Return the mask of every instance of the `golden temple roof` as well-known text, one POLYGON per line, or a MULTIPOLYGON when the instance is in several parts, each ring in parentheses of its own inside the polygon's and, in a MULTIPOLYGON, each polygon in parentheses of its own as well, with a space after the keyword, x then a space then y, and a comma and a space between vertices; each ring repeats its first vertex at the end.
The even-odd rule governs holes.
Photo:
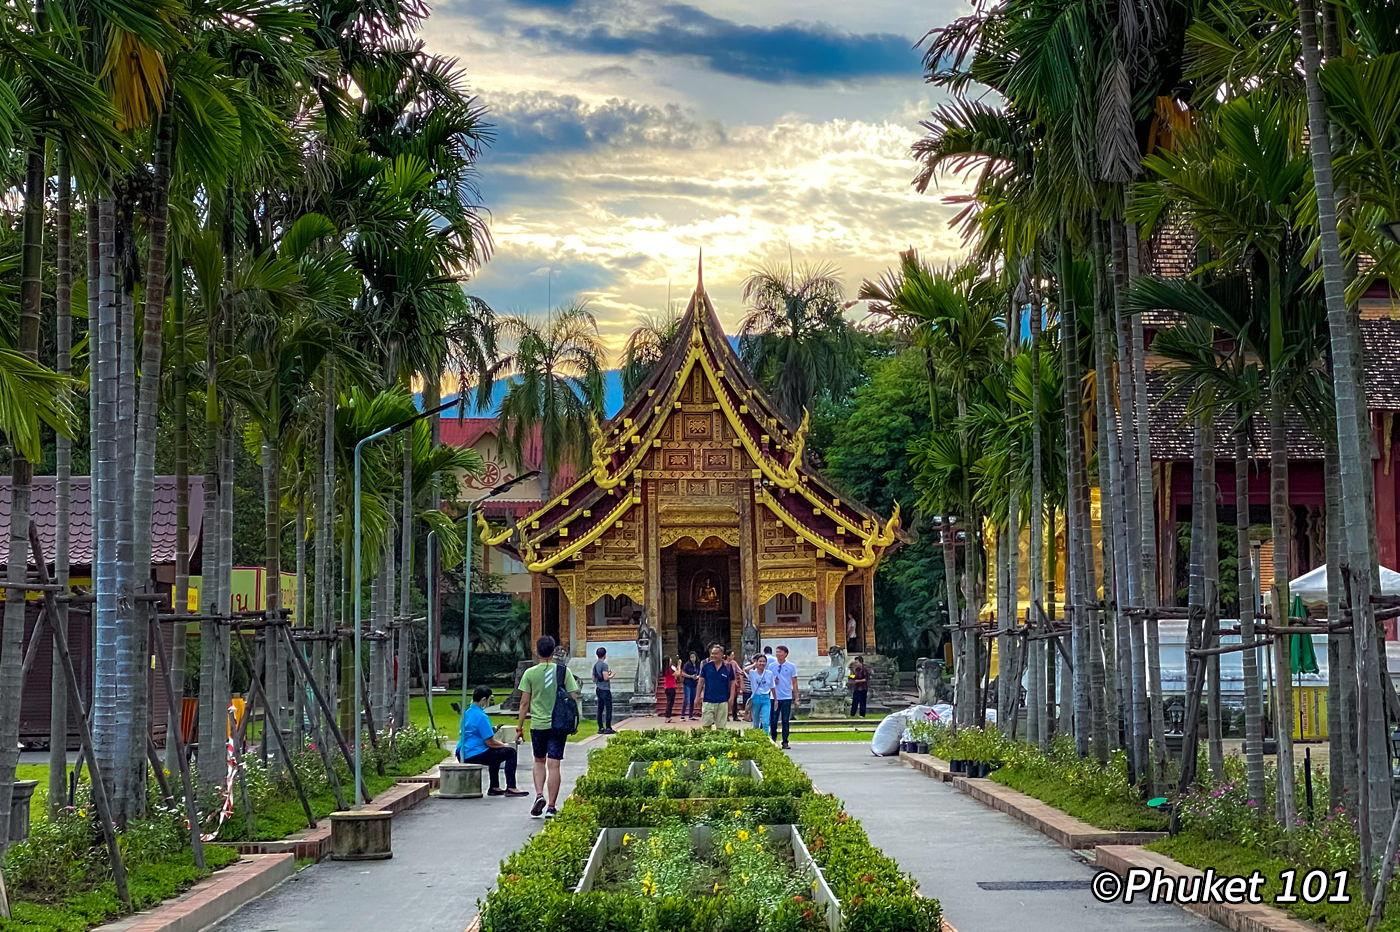
POLYGON ((514 551, 532 572, 546 571, 577 555, 618 523, 642 498, 636 475, 652 452, 663 446, 662 432, 673 412, 681 410, 682 391, 698 369, 733 437, 730 445, 743 450, 744 469, 760 483, 754 501, 829 559, 853 567, 871 567, 900 536, 898 507, 888 521, 842 495, 805 463, 804 452, 809 426, 807 415, 797 427, 787 420, 760 388, 729 343, 697 272, 697 284, 671 345, 645 381, 625 401, 617 415, 592 430, 592 468, 575 483, 512 527, 485 537, 487 543, 514 551))

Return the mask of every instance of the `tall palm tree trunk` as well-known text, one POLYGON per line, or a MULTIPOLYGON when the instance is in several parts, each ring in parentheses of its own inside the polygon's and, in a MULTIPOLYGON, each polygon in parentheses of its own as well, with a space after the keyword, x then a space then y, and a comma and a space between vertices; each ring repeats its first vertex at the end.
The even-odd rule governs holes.
MULTIPOLYGON (((1040 349, 1044 308, 1040 301, 1035 300, 1031 321, 1032 446, 1029 533, 1029 591, 1032 613, 1038 612, 1044 604, 1044 495, 1041 405, 1040 349)), ((1043 748, 1048 740, 1046 720, 1046 672, 1045 649, 1049 642, 1043 640, 1027 640, 1028 687, 1027 739, 1043 748)), ((1039 624, 1031 626, 1039 630, 1039 624)))
MULTIPOLYGON (((1285 429, 1285 405, 1281 394, 1270 399, 1270 504, 1273 546, 1273 593, 1271 618, 1276 629, 1288 626, 1291 531, 1291 518, 1288 497, 1288 459, 1285 429)), ((1290 642, 1286 636, 1276 640, 1274 653, 1276 686, 1274 700, 1278 774, 1277 791, 1278 818, 1285 827, 1293 827, 1297 814, 1294 786, 1294 757, 1292 739, 1293 706, 1291 685, 1290 642)))
POLYGON ((956 569, 955 534, 952 515, 943 514, 940 535, 947 603, 946 622, 950 631, 954 662, 953 678, 954 692, 954 712, 953 722, 954 730, 963 720, 964 716, 959 711, 961 705, 970 701, 963 691, 963 683, 961 672, 963 661, 963 635, 958 593, 958 577, 956 569))
MULTIPOLYGON (((71 375, 72 327, 71 301, 72 295, 72 181, 66 148, 59 145, 57 154, 58 168, 58 192, 56 222, 56 369, 60 375, 71 375)), ((53 675, 51 679, 50 714, 50 750, 48 792, 48 809, 51 820, 66 802, 67 782, 67 751, 69 730, 67 681, 62 675, 53 675)), ((56 477, 55 582, 63 595, 69 594, 71 493, 71 439, 60 431, 56 437, 56 477)), ((64 631, 68 630, 68 604, 66 600, 57 603, 58 623, 64 631)), ((60 670, 61 656, 56 641, 51 648, 52 670, 60 670)), ((67 386, 63 388, 65 398, 69 393, 67 386)))
POLYGON ((1363 876, 1370 877, 1372 851, 1382 846, 1393 812, 1387 731, 1382 689, 1390 688, 1384 677, 1383 653, 1377 642, 1371 598, 1375 582, 1370 539, 1375 513, 1368 508, 1367 475, 1372 463, 1368 453, 1370 428, 1365 399, 1360 390, 1361 378, 1355 332, 1345 301, 1345 269, 1337 227, 1337 204, 1333 182, 1329 119, 1318 75, 1321 65, 1314 0, 1298 0, 1311 155, 1317 199, 1324 286, 1329 333, 1333 354, 1333 381, 1345 547, 1338 571, 1350 574, 1349 600, 1359 679, 1357 703, 1360 819, 1363 844, 1363 876))
MULTIPOLYGON (((173 144, 172 121, 168 113, 157 116, 153 166, 153 184, 148 226, 148 251, 145 281, 145 303, 141 343, 140 379, 133 452, 133 565, 138 593, 151 593, 151 524, 155 463, 155 450, 161 380, 161 367, 167 287, 167 239, 169 204, 170 164, 173 144)), ((133 702, 133 733, 139 762, 133 762, 133 787, 143 785, 146 770, 145 739, 150 727, 149 676, 149 614, 153 609, 152 603, 143 600, 134 605, 133 655, 141 660, 142 674, 132 682, 138 693, 133 702)), ((144 792, 135 805, 137 811, 144 807, 144 792)), ((167 724, 168 728, 179 727, 177 722, 167 724)))
POLYGON ((1185 794, 1196 780, 1199 741, 1200 704, 1206 678, 1207 658, 1198 652, 1206 647, 1206 628, 1208 577, 1206 549, 1208 507, 1212 506, 1214 433, 1212 416, 1208 413, 1196 414, 1193 449, 1193 489, 1190 550, 1189 615, 1187 638, 1187 685, 1182 753, 1178 791, 1185 794))
MULTIPOLYGON (((1238 609, 1242 644, 1251 644, 1255 639, 1255 571, 1250 543, 1249 441, 1247 431, 1241 427, 1235 433, 1236 532, 1238 555, 1238 609)), ((1259 805, 1264 803, 1265 781, 1262 740, 1261 703, 1261 684, 1258 651, 1251 649, 1242 652, 1245 702, 1245 728, 1244 751, 1249 798, 1259 805)), ((1244 424, 1247 412, 1242 406, 1236 411, 1240 424, 1244 424)))
MULTIPOLYGON (((188 386, 186 366, 185 301, 182 266, 177 261, 174 276, 173 324, 175 344, 172 370, 174 421, 174 460, 176 503, 176 531, 175 576, 173 606, 177 614, 188 613, 190 575, 188 386)), ((169 673, 171 693, 179 700, 176 709, 180 710, 183 704, 187 658, 188 626, 184 621, 173 625, 169 673)), ((180 772, 179 750, 184 744, 167 738, 166 749, 166 768, 173 774, 180 772)), ((171 721, 167 729, 181 728, 181 721, 171 721)))
MULTIPOLYGON (((1203 555, 1205 566, 1204 604, 1205 614, 1204 642, 1208 650, 1219 646, 1219 583, 1218 492, 1215 457, 1215 435, 1212 429, 1206 467, 1205 510, 1202 521, 1204 534, 1203 555)), ((1217 781, 1223 782, 1225 777, 1222 739, 1221 678, 1220 655, 1213 654, 1206 657, 1207 693, 1207 721, 1208 755, 1212 774, 1217 781)))
MULTIPOLYGON (((1357 680, 1352 632, 1332 632, 1328 637, 1329 676, 1328 695, 1329 758, 1332 775, 1329 781, 1329 809, 1334 812, 1340 805, 1355 817, 1358 797, 1358 761, 1356 751, 1356 696, 1357 680)), ((1327 443, 1325 478, 1328 585, 1328 619, 1340 618, 1343 599, 1341 574, 1335 570, 1340 565, 1344 545, 1343 514, 1338 473, 1336 436, 1331 436, 1327 443)))
MULTIPOLYGON (((1141 574, 1143 604, 1149 613, 1141 625, 1146 672, 1146 680, 1143 692, 1154 763, 1152 784, 1154 795, 1165 787, 1167 756, 1161 677, 1161 657, 1158 619, 1152 613, 1158 606, 1158 532, 1155 514, 1154 478, 1149 423, 1150 412, 1145 373, 1145 337, 1141 312, 1130 316, 1130 356, 1134 395, 1134 422, 1136 429, 1139 510, 1141 544, 1139 565, 1141 574)), ((1130 287, 1139 275, 1139 241, 1137 224, 1130 221, 1125 224, 1127 282, 1130 287)), ((1132 188, 1125 185, 1125 197, 1131 204, 1132 188)), ((1134 635, 1138 636, 1139 625, 1133 624, 1134 635)), ((1140 751, 1146 749, 1140 738, 1140 751)))
MULTIPOLYGON (((1129 621, 1124 609, 1132 604, 1128 582, 1127 529, 1121 517, 1125 516, 1122 453, 1119 438, 1121 428, 1110 394, 1110 374, 1113 368, 1110 355, 1108 307, 1101 249, 1094 251, 1096 287, 1094 347, 1095 351, 1097 412, 1099 424, 1099 451, 1098 464, 1104 551, 1104 599, 1112 608, 1113 640, 1119 653, 1114 664, 1113 688, 1109 695, 1116 700, 1112 720, 1126 750, 1129 782, 1134 784, 1141 767, 1130 719, 1125 720, 1130 713, 1132 696, 1129 621)), ((1096 224, 1096 247, 1101 239, 1096 224)))
POLYGON ((205 400, 201 594, 203 619, 199 622, 200 644, 200 685, 198 723, 199 764, 197 770, 202 789, 207 792, 223 786, 227 770, 225 747, 227 736, 227 717, 218 684, 221 628, 211 617, 219 614, 223 603, 222 586, 223 551, 227 544, 222 534, 221 509, 221 441, 223 420, 219 393, 217 389, 221 303, 205 295, 206 321, 205 400))
MULTIPOLYGON (((282 607, 281 598, 281 465, 282 455, 280 438, 274 435, 265 437, 263 447, 265 518, 264 526, 266 581, 267 593, 265 605, 266 615, 269 623, 279 619, 282 607)), ((266 669, 267 696, 262 697, 267 705, 267 713, 279 734, 285 734, 287 727, 287 695, 284 663, 279 638, 270 636, 265 639, 263 656, 266 669)))
MULTIPOLYGON (((12 459, 9 556, 6 579, 4 623, 0 638, 0 825, 9 825, 10 799, 19 757, 18 745, 23 685, 22 657, 27 600, 22 587, 28 573, 29 534, 33 464, 16 451, 12 459)), ((44 210, 44 190, 47 179, 44 136, 40 133, 29 148, 26 167, 21 262, 21 299, 18 348, 28 359, 38 361, 42 296, 42 245, 44 210)), ((0 833, 0 854, 8 844, 8 833, 0 833)))
POLYGON ((98 431, 95 456, 96 470, 92 486, 93 508, 97 516, 94 565, 96 636, 94 656, 95 688, 92 704, 94 721, 94 752, 115 811, 118 801, 112 797, 112 782, 118 768, 116 743, 122 726, 116 675, 119 662, 118 578, 115 483, 113 477, 117 467, 118 358, 119 341, 115 256, 115 207, 112 196, 103 193, 98 200, 99 297, 95 339, 92 343, 98 431))
POLYGON ((1072 659, 1071 720, 1078 755, 1088 757, 1091 721, 1087 589, 1083 575, 1083 537, 1082 516, 1078 502, 1080 487, 1085 478, 1081 424, 1081 386, 1078 362, 1077 309, 1068 301, 1061 317, 1065 396, 1065 434, 1067 465, 1066 542, 1066 584, 1068 592, 1066 607, 1071 629, 1072 659))
POLYGON ((402 473, 402 500, 398 615, 394 629, 397 637, 396 664, 394 682, 394 717, 396 725, 401 727, 407 724, 409 701, 409 680, 412 668, 411 655, 413 625, 409 622, 412 606, 411 600, 415 543, 413 529, 413 440, 411 431, 404 434, 402 473))

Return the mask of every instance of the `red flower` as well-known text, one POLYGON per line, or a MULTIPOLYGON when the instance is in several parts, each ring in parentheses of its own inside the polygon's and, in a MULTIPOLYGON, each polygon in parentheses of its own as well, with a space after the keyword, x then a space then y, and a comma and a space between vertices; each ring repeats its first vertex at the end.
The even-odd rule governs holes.
POLYGON ((803 895, 799 894, 794 896, 794 901, 800 903, 804 901, 803 895))

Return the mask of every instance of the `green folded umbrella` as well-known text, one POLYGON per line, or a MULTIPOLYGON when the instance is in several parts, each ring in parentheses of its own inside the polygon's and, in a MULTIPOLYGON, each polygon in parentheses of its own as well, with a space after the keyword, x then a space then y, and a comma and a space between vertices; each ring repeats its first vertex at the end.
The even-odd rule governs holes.
MULTIPOLYGON (((1290 666, 1292 674, 1309 673, 1319 673, 1312 637, 1312 635, 1291 635, 1290 666)), ((1291 604, 1290 617, 1306 620, 1306 613, 1301 596, 1295 596, 1291 604)))

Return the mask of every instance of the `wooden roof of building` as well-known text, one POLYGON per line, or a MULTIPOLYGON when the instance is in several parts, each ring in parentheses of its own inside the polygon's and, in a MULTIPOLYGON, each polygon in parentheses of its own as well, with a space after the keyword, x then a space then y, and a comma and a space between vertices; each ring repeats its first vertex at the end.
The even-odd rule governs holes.
POLYGON ((642 500, 634 475, 662 443, 658 436, 674 410, 679 410, 682 389, 698 367, 716 399, 714 407, 722 413, 760 484, 755 502, 794 529, 797 535, 833 561, 853 567, 871 566, 900 535, 898 510, 887 520, 841 494, 809 466, 804 457, 808 420, 794 427, 765 394, 729 344, 700 278, 667 352, 613 418, 593 430, 593 468, 565 491, 504 532, 486 538, 487 542, 515 551, 532 572, 544 571, 568 560, 596 540, 642 500))

